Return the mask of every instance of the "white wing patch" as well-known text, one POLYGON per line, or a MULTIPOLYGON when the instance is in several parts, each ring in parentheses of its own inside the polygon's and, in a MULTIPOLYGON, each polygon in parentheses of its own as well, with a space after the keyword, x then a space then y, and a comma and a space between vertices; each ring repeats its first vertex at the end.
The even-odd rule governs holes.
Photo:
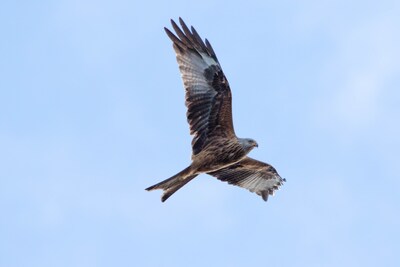
POLYGON ((228 183, 234 185, 242 187, 261 196, 266 202, 269 195, 274 195, 274 192, 280 188, 280 187, 286 180, 280 177, 276 171, 271 165, 246 157, 245 159, 231 166, 208 174, 216 177, 220 180, 228 183))

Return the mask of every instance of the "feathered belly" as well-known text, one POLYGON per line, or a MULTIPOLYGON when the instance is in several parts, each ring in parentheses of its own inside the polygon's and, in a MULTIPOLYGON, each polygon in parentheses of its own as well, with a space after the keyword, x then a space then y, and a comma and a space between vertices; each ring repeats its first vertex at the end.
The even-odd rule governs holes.
POLYGON ((243 149, 239 143, 229 140, 229 142, 221 142, 213 144, 213 142, 206 147, 198 154, 194 156, 192 165, 199 172, 209 172, 218 170, 229 166, 236 163, 244 158, 247 154, 243 149))

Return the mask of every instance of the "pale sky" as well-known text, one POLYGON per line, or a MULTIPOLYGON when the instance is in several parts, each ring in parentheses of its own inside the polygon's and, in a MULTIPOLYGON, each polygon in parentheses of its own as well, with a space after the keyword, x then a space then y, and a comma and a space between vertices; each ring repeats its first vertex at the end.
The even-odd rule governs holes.
POLYGON ((0 266, 58 266, 317 266, 400 266, 400 174, 400 106, 400 3, 395 1, 248 1, 238 4, 228 1, 4 1, 0 5, 0 181, 0 266), (184 92, 171 43, 162 29, 180 16, 211 42, 231 86, 233 97, 233 118, 237 136, 256 139, 260 147, 250 152, 252 157, 272 164, 288 182, 267 202, 243 189, 223 183, 210 176, 201 175, 161 204, 161 191, 147 192, 145 188, 171 176, 190 164, 191 140, 185 115, 184 92))

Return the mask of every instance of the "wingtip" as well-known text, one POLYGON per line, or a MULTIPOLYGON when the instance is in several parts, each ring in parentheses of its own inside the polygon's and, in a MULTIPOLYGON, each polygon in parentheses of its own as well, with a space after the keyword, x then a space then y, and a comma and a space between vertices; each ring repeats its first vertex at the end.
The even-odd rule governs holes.
POLYGON ((174 28, 178 27, 176 22, 172 19, 170 21, 172 25, 174 28))
POLYGON ((262 198, 266 203, 268 201, 269 193, 268 191, 262 191, 261 194, 262 198))
POLYGON ((179 17, 179 22, 181 25, 182 26, 186 26, 186 24, 182 18, 183 17, 179 17))

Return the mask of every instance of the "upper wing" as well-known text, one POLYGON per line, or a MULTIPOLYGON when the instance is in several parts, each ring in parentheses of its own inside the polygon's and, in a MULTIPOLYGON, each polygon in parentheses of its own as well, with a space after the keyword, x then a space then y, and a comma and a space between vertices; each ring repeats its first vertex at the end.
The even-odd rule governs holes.
POLYGON ((227 136, 234 136, 234 132, 232 120, 231 93, 228 82, 222 70, 214 51, 207 39, 203 42, 201 38, 193 27, 188 28, 181 18, 179 18, 182 30, 178 26, 172 19, 171 23, 177 35, 175 35, 165 27, 166 33, 173 42, 173 47, 175 51, 186 92, 187 119, 190 126, 190 133, 193 134, 192 147, 194 156, 200 152, 206 144, 209 137, 214 134, 223 134, 227 136))
POLYGON ((247 189, 251 192, 254 192, 261 196, 262 196, 263 200, 267 201, 269 195, 273 195, 275 190, 279 189, 279 188, 286 180, 280 177, 274 168, 270 165, 254 159, 247 157, 239 162, 226 168, 213 172, 207 174, 214 176, 220 180, 228 182, 230 184, 236 185, 247 189))

